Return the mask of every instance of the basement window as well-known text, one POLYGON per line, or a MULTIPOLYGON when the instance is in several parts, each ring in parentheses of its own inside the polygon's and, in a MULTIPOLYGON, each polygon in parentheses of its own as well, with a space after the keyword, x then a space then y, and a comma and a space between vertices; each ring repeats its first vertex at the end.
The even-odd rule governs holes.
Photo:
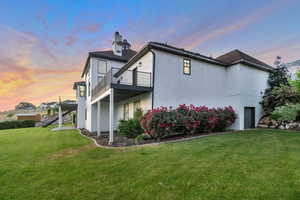
POLYGON ((184 58, 183 61, 183 73, 186 75, 191 75, 191 60, 189 59, 184 58))

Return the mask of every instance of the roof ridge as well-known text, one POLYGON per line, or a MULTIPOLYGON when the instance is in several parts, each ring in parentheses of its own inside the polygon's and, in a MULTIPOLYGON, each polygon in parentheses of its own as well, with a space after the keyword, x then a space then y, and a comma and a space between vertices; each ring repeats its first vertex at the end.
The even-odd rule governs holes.
POLYGON ((218 60, 215 58, 204 55, 197 52, 192 51, 184 49, 184 48, 177 47, 172 45, 167 44, 158 42, 151 41, 147 44, 151 44, 151 43, 160 45, 165 46, 169 48, 178 49, 176 50, 185 51, 187 53, 189 53, 193 55, 202 57, 206 59, 213 60, 211 61, 217 62, 221 64, 226 64, 222 62, 223 61, 218 60))
POLYGON ((264 62, 258 59, 253 56, 246 53, 238 49, 235 49, 218 57, 216 59, 226 63, 231 64, 240 62, 244 61, 250 63, 263 66, 265 68, 273 69, 272 68, 272 67, 264 62))

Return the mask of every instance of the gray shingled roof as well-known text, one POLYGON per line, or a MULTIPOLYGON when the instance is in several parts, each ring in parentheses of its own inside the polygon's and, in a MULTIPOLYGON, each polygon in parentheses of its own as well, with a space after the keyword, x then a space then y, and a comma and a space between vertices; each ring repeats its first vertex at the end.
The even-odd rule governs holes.
POLYGON ((267 64, 239 50, 234 50, 230 52, 216 58, 218 60, 226 64, 231 65, 239 63, 243 63, 243 62, 247 64, 254 65, 258 68, 271 70, 274 69, 274 68, 267 64))
POLYGON ((127 49, 122 51, 122 56, 115 55, 112 50, 105 51, 101 51, 89 52, 89 55, 86 62, 84 69, 82 73, 82 78, 88 69, 88 63, 91 57, 101 58, 111 60, 113 60, 126 63, 127 62, 137 53, 136 51, 129 49, 127 49))
POLYGON ((117 60, 126 62, 136 54, 136 51, 129 49, 127 49, 122 51, 122 56, 115 55, 112 50, 106 51, 102 51, 90 52, 90 56, 91 55, 94 57, 101 57, 109 59, 117 60))

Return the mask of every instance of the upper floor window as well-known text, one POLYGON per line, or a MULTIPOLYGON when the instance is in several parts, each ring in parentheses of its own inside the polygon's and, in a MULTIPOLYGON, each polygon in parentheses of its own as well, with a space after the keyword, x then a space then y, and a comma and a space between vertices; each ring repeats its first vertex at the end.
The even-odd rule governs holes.
POLYGON ((107 62, 103 60, 97 60, 97 72, 100 74, 105 74, 107 71, 107 62))
POLYGON ((88 80, 88 84, 86 85, 88 85, 87 90, 87 96, 90 96, 91 88, 91 80, 89 76, 88 80))
POLYGON ((86 87, 87 96, 90 96, 91 82, 90 72, 89 74, 88 72, 86 76, 87 84, 87 89, 86 87))
POLYGON ((85 97, 85 86, 79 86, 79 96, 81 97, 85 97))
POLYGON ((191 75, 191 60, 189 59, 184 58, 183 61, 183 73, 187 75, 191 75))

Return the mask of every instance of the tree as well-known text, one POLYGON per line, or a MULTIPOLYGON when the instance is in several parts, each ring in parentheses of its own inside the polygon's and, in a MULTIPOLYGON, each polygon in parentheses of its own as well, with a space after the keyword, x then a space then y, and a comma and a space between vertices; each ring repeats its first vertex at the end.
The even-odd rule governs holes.
POLYGON ((35 107, 32 103, 26 102, 20 102, 19 104, 15 106, 15 110, 35 110, 36 109, 36 105, 35 107))
POLYGON ((289 77, 287 68, 283 65, 279 66, 270 73, 268 81, 271 90, 272 89, 275 87, 280 87, 282 85, 289 85, 289 77))
POLYGON ((281 61, 281 57, 277 56, 275 61, 274 64, 276 67, 270 74, 268 79, 269 87, 265 91, 262 102, 261 103, 263 107, 263 109, 266 115, 269 115, 273 110, 274 112, 275 107, 284 105, 287 103, 295 103, 299 102, 300 98, 296 91, 291 86, 289 82, 289 76, 288 71, 286 67, 281 61))
POLYGON ((292 87, 294 87, 298 94, 300 94, 300 71, 297 71, 295 80, 290 80, 289 82, 292 87))
POLYGON ((270 89, 272 89, 275 87, 279 87, 282 85, 289 85, 289 83, 288 81, 290 77, 289 77, 287 68, 286 68, 285 64, 282 63, 282 57, 278 56, 275 59, 275 60, 274 64, 276 68, 270 73, 269 77, 268 82, 270 86, 270 89))
POLYGON ((300 101, 300 97, 299 93, 296 92, 295 88, 288 85, 282 85, 279 87, 274 87, 266 96, 265 94, 261 103, 264 111, 266 115, 268 115, 275 110, 276 107, 283 106, 287 104, 292 104, 299 103, 300 101))

